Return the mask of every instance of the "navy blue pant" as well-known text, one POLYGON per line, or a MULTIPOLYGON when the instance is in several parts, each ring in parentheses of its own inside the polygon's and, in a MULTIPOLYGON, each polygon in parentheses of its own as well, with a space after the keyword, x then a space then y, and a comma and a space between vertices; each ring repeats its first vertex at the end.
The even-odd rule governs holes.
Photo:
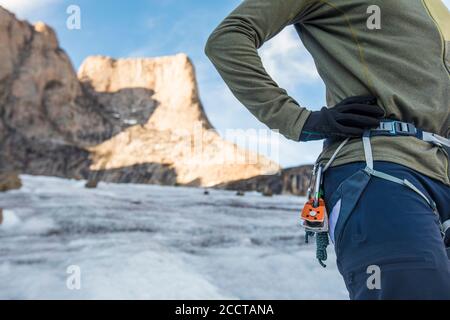
MULTIPOLYGON (((331 228, 330 234, 335 242, 338 268, 343 277, 352 299, 450 299, 450 261, 447 256, 439 225, 439 219, 428 204, 415 192, 404 186, 374 177, 364 186, 364 191, 357 196, 354 188, 358 183, 349 186, 347 182, 353 183, 355 175, 361 175, 361 169, 365 169, 366 163, 354 163, 329 169, 324 175, 324 188, 325 200, 330 214, 331 228), (345 206, 349 212, 345 219, 337 214, 345 206), (372 277, 375 273, 379 273, 379 278, 372 277)), ((439 213, 444 221, 450 218, 450 187, 398 164, 383 162, 375 162, 375 170, 381 171, 402 179, 406 178, 437 204, 439 213)))

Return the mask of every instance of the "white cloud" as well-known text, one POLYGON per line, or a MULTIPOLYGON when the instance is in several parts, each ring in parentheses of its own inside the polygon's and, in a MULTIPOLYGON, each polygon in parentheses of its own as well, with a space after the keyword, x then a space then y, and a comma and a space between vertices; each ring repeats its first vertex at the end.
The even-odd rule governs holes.
POLYGON ((40 10, 48 8, 51 5, 60 1, 61 0, 0 0, 0 5, 11 11, 21 17, 26 17, 30 13, 36 10, 40 10))
POLYGON ((450 9, 450 0, 443 0, 444 4, 450 9))
POLYGON ((320 80, 320 78, 313 60, 309 53, 304 47, 294 29, 291 27, 285 29, 278 35, 270 41, 266 43, 260 51, 260 54, 264 65, 268 72, 280 86, 289 89, 295 89, 299 84, 312 83, 320 80))

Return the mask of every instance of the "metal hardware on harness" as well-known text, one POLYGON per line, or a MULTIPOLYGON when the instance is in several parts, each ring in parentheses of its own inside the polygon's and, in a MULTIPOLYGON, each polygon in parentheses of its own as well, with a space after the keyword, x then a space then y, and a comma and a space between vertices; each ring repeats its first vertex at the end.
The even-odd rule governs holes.
POLYGON ((370 130, 372 136, 412 136, 417 138, 423 141, 431 143, 437 146, 442 147, 450 148, 450 139, 440 136, 434 133, 427 132, 419 129, 413 124, 405 122, 393 120, 383 120, 378 128, 370 130))
POLYGON ((316 163, 314 166, 311 174, 309 186, 307 190, 307 199, 310 199, 312 196, 313 190, 312 185, 315 178, 316 173, 318 164, 316 163))
POLYGON ((329 222, 325 202, 322 197, 322 191, 323 175, 329 168, 345 145, 349 142, 350 138, 346 138, 336 150, 324 168, 317 161, 316 163, 311 176, 310 185, 308 189, 307 197, 308 201, 303 208, 301 217, 302 225, 306 231, 305 240, 307 244, 310 236, 316 236, 316 257, 322 267, 327 267, 324 263, 327 259, 327 248, 329 244, 328 232, 329 230, 329 222), (312 190, 312 182, 315 177, 314 190, 312 190))
POLYGON ((324 167, 318 163, 315 164, 313 170, 307 194, 307 202, 304 207, 301 214, 301 225, 307 232, 320 234, 329 232, 329 226, 328 215, 326 209, 325 201, 323 200, 321 190, 322 192, 323 175, 329 168, 345 145, 349 142, 350 138, 346 138, 336 150, 328 162, 324 167), (313 179, 314 181, 314 190, 312 189, 313 179))
POLYGON ((446 247, 448 257, 450 260, 450 220, 448 220, 442 223, 442 232, 444 240, 444 243, 446 247))
POLYGON ((372 130, 376 132, 382 133, 388 135, 413 136, 417 135, 418 131, 414 125, 413 124, 397 121, 383 121, 382 123, 381 121, 379 128, 372 130))
POLYGON ((450 220, 448 220, 442 223, 442 234, 443 234, 446 246, 450 248, 450 220))
POLYGON ((312 196, 311 195, 311 189, 309 190, 308 195, 308 201, 303 208, 301 216, 302 224, 306 231, 315 233, 328 232, 329 226, 328 221, 328 217, 326 209, 325 202, 322 198, 321 193, 321 189, 323 172, 323 168, 320 164, 319 166, 316 165, 313 171, 313 177, 315 177, 315 184, 312 196))
POLYGON ((423 132, 422 135, 422 140, 426 142, 432 143, 439 146, 444 147, 450 148, 450 140, 440 136, 433 133, 425 132, 423 132))

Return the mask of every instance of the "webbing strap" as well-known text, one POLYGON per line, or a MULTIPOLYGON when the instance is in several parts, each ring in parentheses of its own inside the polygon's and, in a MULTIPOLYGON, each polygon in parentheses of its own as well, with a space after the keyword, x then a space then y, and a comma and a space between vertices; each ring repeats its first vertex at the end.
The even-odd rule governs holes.
POLYGON ((363 139, 364 150, 367 167, 372 170, 374 169, 374 164, 373 155, 370 138, 371 134, 371 132, 370 131, 366 131, 364 134, 363 139))
MULTIPOLYGON (((416 186, 406 179, 400 179, 391 175, 378 171, 374 170, 374 161, 372 148, 371 143, 371 131, 367 130, 363 136, 363 141, 364 151, 366 162, 366 167, 365 172, 372 176, 382 179, 405 186, 415 192, 423 198, 436 213, 437 211, 437 207, 434 201, 430 199, 420 190, 416 186)), ((324 172, 328 169, 334 161, 338 154, 344 146, 348 143, 349 139, 342 142, 326 165, 323 171, 324 172)), ((448 221, 449 226, 450 228, 450 221, 448 221)))
POLYGON ((389 181, 395 183, 405 186, 409 188, 413 191, 420 195, 430 206, 433 210, 436 210, 436 204, 426 196, 423 192, 419 190, 416 186, 406 179, 400 179, 388 174, 368 168, 364 170, 369 174, 375 177, 389 181))
POLYGON ((443 137, 437 135, 433 133, 426 132, 422 132, 422 140, 439 146, 444 146, 450 148, 450 140, 443 137))
POLYGON ((342 142, 336 150, 324 168, 322 172, 324 173, 325 172, 328 170, 336 158, 345 145, 349 142, 350 138, 348 138, 342 142))
POLYGON ((431 200, 421 191, 414 185, 406 179, 400 179, 391 175, 378 171, 374 170, 374 162, 372 148, 370 139, 371 133, 369 130, 364 133, 363 140, 364 150, 366 161, 367 168, 366 166, 365 172, 372 176, 382 179, 405 186, 409 188, 418 194, 429 204, 432 209, 436 212, 437 210, 436 204, 431 200))

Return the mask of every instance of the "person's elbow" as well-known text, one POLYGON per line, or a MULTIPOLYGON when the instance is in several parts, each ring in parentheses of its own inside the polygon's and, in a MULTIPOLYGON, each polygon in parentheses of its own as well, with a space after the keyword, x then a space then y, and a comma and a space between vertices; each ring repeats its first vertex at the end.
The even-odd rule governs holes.
POLYGON ((219 35, 215 32, 213 32, 209 37, 206 43, 204 50, 206 56, 212 61, 214 61, 220 51, 220 46, 224 39, 224 35, 219 35))
POLYGON ((258 41, 258 35, 252 24, 242 18, 229 16, 217 27, 209 37, 204 48, 205 53, 213 62, 217 59, 224 58, 227 56, 234 55, 242 48, 250 46, 256 49, 258 41))

